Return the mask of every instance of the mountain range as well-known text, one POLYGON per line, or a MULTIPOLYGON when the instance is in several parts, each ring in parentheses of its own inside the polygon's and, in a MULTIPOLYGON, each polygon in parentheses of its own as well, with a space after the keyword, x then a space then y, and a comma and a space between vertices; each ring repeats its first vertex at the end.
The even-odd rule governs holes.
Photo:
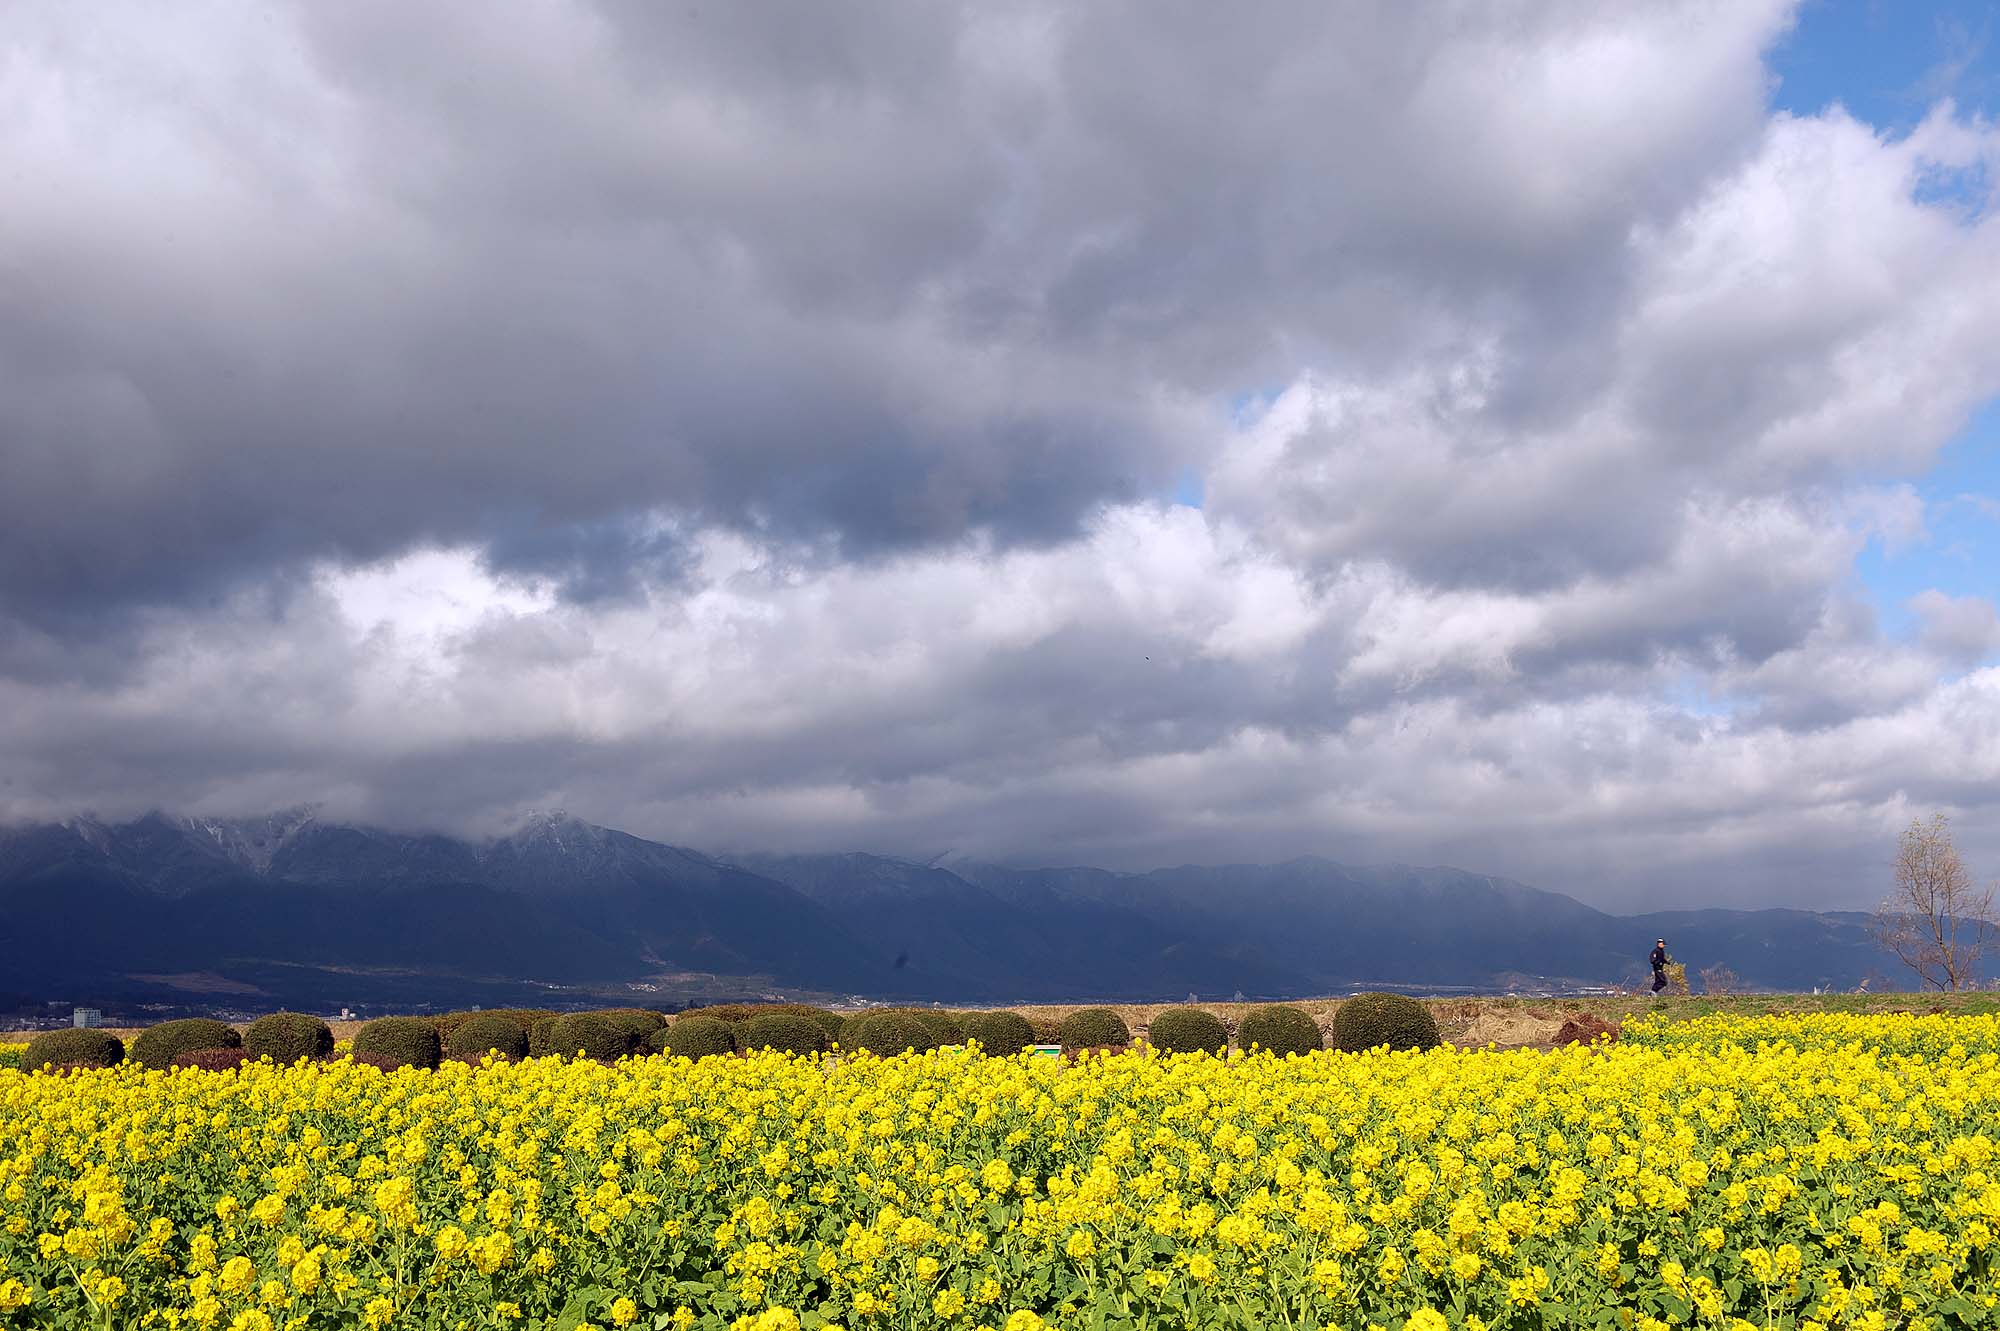
POLYGON ((124 824, 86 818, 0 829, 0 992, 41 1000, 184 1001, 226 995, 241 1006, 504 1003, 651 994, 673 1002, 749 993, 802 993, 907 1000, 981 1002, 1306 996, 1369 986, 1439 991, 1633 984, 1656 934, 1693 970, 1724 965, 1755 989, 1847 988, 1896 973, 1855 912, 1709 909, 1614 917, 1563 895, 1460 869, 1346 865, 1315 857, 1268 865, 1185 866, 1142 873, 908 861, 863 853, 717 858, 551 813, 531 815, 509 834, 480 841, 345 825, 300 810, 240 821, 150 815, 124 824))

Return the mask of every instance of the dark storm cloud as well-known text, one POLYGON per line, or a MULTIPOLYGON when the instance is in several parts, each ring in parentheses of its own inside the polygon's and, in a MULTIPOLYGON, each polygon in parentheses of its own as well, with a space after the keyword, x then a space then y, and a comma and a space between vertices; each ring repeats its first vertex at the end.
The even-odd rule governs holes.
POLYGON ((1196 6, 1091 8, 547 5, 499 21, 479 7, 364 4, 95 18, 54 6, 9 11, 10 108, 29 129, 0 152, 18 207, 0 225, 0 426, 9 480, 0 503, 0 598, 53 633, 93 606, 200 599, 305 558, 364 563, 427 542, 519 545, 524 527, 608 567, 563 574, 580 591, 620 583, 626 550, 603 535, 651 511, 864 554, 993 533, 1006 542, 1063 540, 1098 504, 1164 492, 1213 442, 1208 400, 1289 377, 1304 362, 1386 366, 1437 347, 1504 334, 1514 406, 1571 398, 1627 276, 1619 256, 1633 221, 1669 207, 1751 141, 1761 88, 1756 49, 1779 10, 1717 8, 1714 40, 1683 48, 1674 79, 1635 80, 1632 120, 1615 131, 1575 115, 1574 69, 1655 73, 1645 42, 1578 7, 1514 12, 1294 5, 1247 16, 1196 6))

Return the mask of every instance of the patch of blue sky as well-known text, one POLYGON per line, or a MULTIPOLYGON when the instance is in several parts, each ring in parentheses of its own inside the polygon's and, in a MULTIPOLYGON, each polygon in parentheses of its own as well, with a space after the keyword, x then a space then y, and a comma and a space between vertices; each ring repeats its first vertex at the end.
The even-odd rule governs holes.
POLYGON ((1204 507, 1205 491, 1205 479, 1201 468, 1190 466, 1182 469, 1173 494, 1173 501, 1176 505, 1198 509, 1204 507))
POLYGON ((1711 690, 1707 676, 1699 672, 1690 671, 1684 673, 1662 691, 1662 699, 1666 705, 1686 715, 1714 719, 1731 719, 1739 712, 1739 701, 1711 690))
POLYGON ((1930 588, 1955 597, 1980 596, 2000 601, 2000 403, 1989 403, 1974 419, 1970 427, 1942 451, 1933 469, 1913 482, 1925 508, 1925 538, 1893 547, 1878 538, 1870 542, 1856 561, 1856 573, 1875 606, 1884 629, 1903 636, 1917 628, 1908 602, 1930 588))
POLYGON ((1916 183, 1911 196, 1918 202, 1928 206, 1945 208, 1957 214, 1962 222, 1971 223, 1982 220, 1994 202, 1993 182, 1984 159, 1964 165, 1930 170, 1916 183))
MULTIPOLYGON (((1251 427, 1268 412, 1289 385, 1278 384, 1221 396, 1217 400, 1220 407, 1222 428, 1229 430, 1244 430, 1251 427)), ((1205 472, 1200 466, 1187 466, 1178 473, 1168 497, 1174 505, 1202 509, 1205 503, 1205 472)))
POLYGON ((1995 42, 2000 40, 2000 0, 1803 0, 1793 29, 1770 54, 1769 63, 1776 82, 1772 98, 1774 107, 1799 115, 1818 114, 1836 101, 1858 119, 1890 133, 1908 132, 1940 100, 1949 96, 1961 110, 1991 115, 2000 101, 2000 59, 1996 59, 1995 42))
POLYGON ((1253 390, 1242 391, 1230 396, 1226 405, 1229 418, 1239 429, 1252 425, 1268 411, 1287 388, 1289 384, 1277 384, 1253 390))

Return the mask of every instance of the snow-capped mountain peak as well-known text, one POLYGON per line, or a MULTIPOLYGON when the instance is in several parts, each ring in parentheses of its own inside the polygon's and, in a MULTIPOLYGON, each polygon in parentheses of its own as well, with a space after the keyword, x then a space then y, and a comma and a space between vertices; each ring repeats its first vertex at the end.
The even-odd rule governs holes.
POLYGON ((185 816, 176 820, 182 830, 230 861, 260 873, 268 873, 274 858, 282 846, 316 821, 316 806, 300 806, 261 817, 238 819, 225 819, 185 816))

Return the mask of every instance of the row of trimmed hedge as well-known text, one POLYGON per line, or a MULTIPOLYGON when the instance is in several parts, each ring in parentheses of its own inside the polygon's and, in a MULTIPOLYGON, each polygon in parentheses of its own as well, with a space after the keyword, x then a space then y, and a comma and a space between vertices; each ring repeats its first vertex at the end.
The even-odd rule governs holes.
POLYGON ((912 1049, 920 1051, 977 1040, 983 1049, 1012 1054, 1035 1042, 1035 1033, 1028 1020, 1013 1012, 957 1012, 925 1008, 881 1008, 847 1017, 802 1005, 722 1005, 685 1012, 648 1041, 652 1050, 690 1057, 768 1049, 799 1053, 821 1052, 834 1047, 889 1056, 912 1049))
MULTIPOLYGON (((656 1011, 633 1008, 567 1013, 528 1008, 454 1012, 438 1018, 387 1017, 362 1025, 353 1042, 353 1058, 381 1068, 435 1067, 445 1058, 585 1057, 605 1061, 650 1051, 694 1058, 769 1049, 810 1055, 838 1046, 884 1056, 975 1041, 988 1052, 1010 1055, 1035 1042, 1040 1033, 1026 1017, 1007 1011, 962 1013, 930 1008, 881 1008, 849 1017, 801 1004, 725 1005, 687 1011, 671 1021, 656 1011)), ((242 1034, 223 1022, 198 1018, 166 1022, 139 1033, 130 1048, 103 1030, 66 1028, 36 1036, 22 1057, 23 1067, 108 1067, 129 1059, 149 1069, 188 1066, 220 1068, 265 1058, 281 1064, 330 1057, 335 1042, 327 1023, 309 1014, 279 1013, 256 1019, 242 1034)), ((1435 1022, 1423 1004, 1399 995, 1371 993, 1345 1000, 1334 1013, 1330 1046, 1342 1050, 1431 1048, 1441 1043, 1435 1022)), ((1316 1021, 1301 1008, 1280 1004, 1257 1007, 1245 1015, 1236 1033, 1238 1047, 1284 1055, 1326 1048, 1316 1021)), ((1200 1007, 1164 1009, 1150 1024, 1148 1042, 1163 1053, 1227 1052, 1231 1036, 1222 1018, 1200 1007)), ((1115 1010, 1097 1006, 1070 1012, 1053 1033, 1065 1051, 1123 1048, 1133 1040, 1128 1026, 1115 1010)))
MULTIPOLYGON (((1423 1004, 1405 996, 1385 993, 1363 993, 1343 1001, 1335 1011, 1331 1030, 1324 1037, 1315 1019, 1303 1009, 1282 1003, 1257 1007, 1245 1014, 1236 1031, 1236 1044, 1245 1050, 1260 1049, 1279 1055, 1311 1052, 1327 1047, 1352 1053, 1386 1046, 1393 1050, 1434 1048, 1442 1042, 1435 1020, 1423 1004)), ((1225 1052, 1229 1042, 1227 1027, 1217 1015, 1198 1007, 1175 1007, 1159 1013, 1150 1024, 1147 1041, 1164 1053, 1225 1052)))
POLYGON ((152 1070, 182 1066, 217 1066, 264 1058, 286 1065, 302 1060, 330 1057, 334 1046, 332 1031, 322 1019, 306 1014, 281 1012, 256 1019, 242 1033, 222 1021, 200 1018, 170 1021, 145 1029, 134 1038, 129 1051, 119 1038, 102 1029, 64 1028, 34 1036, 22 1058, 23 1068, 107 1068, 129 1060, 152 1070))
MULTIPOLYGON (((529 1056, 576 1055, 608 1060, 644 1049, 694 1058, 767 1049, 816 1054, 834 1046, 886 1056, 975 1041, 990 1053, 1013 1054, 1048 1034, 1067 1051, 1122 1048, 1133 1042, 1129 1027, 1114 1009, 1101 1007, 1073 1010, 1053 1032, 1038 1032, 1026 1017, 1011 1011, 958 1012, 932 1008, 881 1008, 848 1017, 819 1008, 793 1004, 743 1005, 691 1009, 669 1022, 654 1012, 632 1009, 538 1017, 526 1031, 525 1050, 529 1056)), ((1424 1005, 1401 995, 1371 992, 1344 1001, 1336 1011, 1330 1040, 1325 1040, 1311 1015, 1299 1007, 1280 1004, 1258 1007, 1246 1014, 1237 1031, 1237 1045, 1282 1054, 1307 1052, 1329 1046, 1343 1050, 1431 1048, 1441 1043, 1436 1023, 1424 1005)), ((1199 1007, 1179 1007, 1160 1012, 1149 1028, 1148 1042, 1164 1052, 1226 1052, 1231 1040, 1222 1019, 1199 1007)), ((447 1053, 473 1058, 490 1050, 518 1058, 515 1045, 499 1042, 508 1014, 470 1014, 454 1031, 447 1053)))
MULTIPOLYGON (((1351 1052, 1386 1046, 1392 1049, 1433 1048, 1442 1042, 1434 1019, 1421 1002, 1397 994, 1367 993, 1348 999, 1337 1007, 1329 1036, 1324 1037, 1312 1014, 1297 1006, 1282 1004, 1258 1006, 1244 1015, 1235 1034, 1239 1049, 1258 1049, 1281 1055, 1312 1052, 1327 1047, 1351 1052)), ((1225 1054, 1231 1044, 1229 1028, 1219 1015, 1197 1006, 1177 1006, 1160 1011, 1148 1026, 1147 1042, 1160 1052, 1225 1054)), ((1058 1035, 1064 1050, 1119 1048, 1132 1042, 1128 1026, 1112 1008, 1085 1008, 1066 1015, 1058 1035)))
MULTIPOLYGON (((887 1055, 975 1041, 988 1052, 1011 1054, 1039 1040, 1059 1044, 1067 1051, 1122 1048, 1133 1042, 1129 1027, 1114 1009, 1101 1007, 1073 1010, 1053 1029, 1039 1030, 1023 1015, 1007 1011, 965 1013, 927 1008, 882 1008, 849 1017, 798 1005, 728 1005, 686 1012, 649 1040, 651 1049, 694 1057, 767 1048, 803 1053, 823 1051, 836 1041, 843 1048, 887 1055)), ((1324 1038, 1311 1015, 1299 1007, 1281 1004, 1259 1007, 1246 1014, 1237 1032, 1237 1045, 1282 1054, 1307 1052, 1329 1046, 1343 1050, 1431 1048, 1442 1042, 1434 1020, 1422 1003, 1397 994, 1369 993, 1346 1000, 1337 1008, 1330 1040, 1324 1038)), ((1231 1039, 1223 1019, 1199 1007, 1176 1007, 1158 1014, 1148 1032, 1148 1042, 1164 1052, 1227 1052, 1231 1039)))

